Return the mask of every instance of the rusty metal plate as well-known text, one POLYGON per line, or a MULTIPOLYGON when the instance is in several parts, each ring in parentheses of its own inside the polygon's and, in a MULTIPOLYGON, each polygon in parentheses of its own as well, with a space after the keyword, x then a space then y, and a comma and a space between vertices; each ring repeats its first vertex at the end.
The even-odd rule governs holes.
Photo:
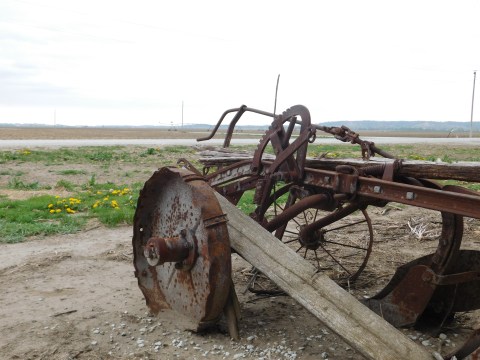
POLYGON ((163 309, 172 309, 184 315, 191 322, 190 329, 197 330, 216 322, 223 312, 231 285, 231 254, 226 219, 211 187, 199 176, 187 170, 170 167, 158 170, 145 184, 140 194, 134 220, 133 247, 135 272, 139 286, 151 311, 156 314, 163 309), (155 245, 160 253, 161 262, 155 257, 155 245), (177 247, 172 254, 166 253, 170 251, 172 244, 177 247), (180 258, 188 253, 188 259, 182 262, 180 258), (181 250, 180 246, 188 246, 188 251, 181 250))

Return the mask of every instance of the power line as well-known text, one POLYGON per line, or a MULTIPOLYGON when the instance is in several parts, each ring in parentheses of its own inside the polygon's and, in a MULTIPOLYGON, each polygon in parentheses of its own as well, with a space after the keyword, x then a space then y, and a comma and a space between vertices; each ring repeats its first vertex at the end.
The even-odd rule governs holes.
POLYGON ((471 119, 470 134, 470 138, 472 138, 473 126, 473 117, 474 105, 475 87, 476 74, 476 70, 474 70, 473 88, 472 98, 471 111, 471 119))

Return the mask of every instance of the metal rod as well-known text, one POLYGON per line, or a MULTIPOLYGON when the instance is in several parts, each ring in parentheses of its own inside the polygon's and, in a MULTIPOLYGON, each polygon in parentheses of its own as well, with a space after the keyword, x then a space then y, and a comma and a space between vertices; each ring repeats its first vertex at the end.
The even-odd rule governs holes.
POLYGON ((273 114, 275 118, 276 112, 277 100, 278 90, 280 75, 279 73, 278 75, 276 85, 275 98, 274 105, 274 109, 273 114))

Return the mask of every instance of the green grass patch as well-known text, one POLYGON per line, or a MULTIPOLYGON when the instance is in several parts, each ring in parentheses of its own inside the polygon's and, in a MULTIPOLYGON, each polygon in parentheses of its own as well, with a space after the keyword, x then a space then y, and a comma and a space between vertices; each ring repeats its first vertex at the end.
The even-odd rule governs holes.
MULTIPOLYGON (((248 215, 255 211, 257 205, 254 204, 254 199, 255 189, 245 191, 236 206, 243 212, 248 215)), ((277 205, 283 206, 287 201, 289 192, 279 197, 276 201, 277 205)), ((276 186, 277 192, 285 183, 281 182, 276 186)), ((274 191, 276 189, 272 190, 272 196, 274 191)))
POLYGON ((9 189, 22 190, 37 190, 43 187, 39 186, 39 182, 36 182, 26 183, 17 177, 13 177, 13 178, 9 180, 8 187, 9 189))
POLYGON ((255 190, 247 190, 242 196, 237 204, 237 207, 244 213, 248 215, 252 213, 255 210, 256 206, 253 201, 255 190))
POLYGON ((439 180, 438 182, 443 185, 453 185, 460 186, 466 188, 470 190, 476 191, 480 191, 480 183, 469 182, 452 180, 439 180))
POLYGON ((12 243, 22 241, 28 237, 36 235, 49 235, 63 233, 70 233, 75 232, 81 229, 85 223, 86 219, 78 216, 74 217, 70 216, 66 213, 50 214, 48 209, 48 205, 54 198, 50 196, 39 196, 24 200, 0 200, 0 241, 6 243, 12 243))
MULTIPOLYGON (((121 224, 132 225, 139 191, 144 183, 135 183, 130 187, 126 185, 117 185, 113 183, 98 184, 93 177, 84 187, 84 190, 76 193, 70 197, 65 197, 47 195, 34 197, 24 200, 7 200, 0 197, 0 242, 9 243, 22 241, 31 236, 73 233, 83 229, 88 219, 96 218, 106 226, 115 226, 121 224)), ((64 183, 64 188, 70 186, 64 183)))
POLYGON ((133 151, 127 147, 117 146, 101 147, 103 146, 94 146, 90 147, 84 147, 72 149, 68 148, 64 148, 48 150, 30 150, 0 151, 0 164, 11 162, 41 162, 48 166, 52 165, 69 163, 74 164, 79 164, 89 162, 99 163, 119 161, 124 162, 134 162, 138 159, 138 155, 133 151))
POLYGON ((161 150, 154 148, 149 148, 145 150, 146 151, 140 153, 139 156, 144 157, 155 155, 161 153, 161 150))
POLYGON ((84 175, 88 173, 84 170, 67 169, 65 170, 56 171, 56 174, 61 175, 84 175))
POLYGON ((72 192, 75 190, 76 186, 75 184, 67 180, 62 179, 57 182, 55 186, 56 189, 64 189, 68 191, 72 192))
POLYGON ((184 154, 181 156, 194 153, 197 151, 194 148, 186 146, 167 146, 164 148, 162 148, 162 152, 177 154, 184 154))

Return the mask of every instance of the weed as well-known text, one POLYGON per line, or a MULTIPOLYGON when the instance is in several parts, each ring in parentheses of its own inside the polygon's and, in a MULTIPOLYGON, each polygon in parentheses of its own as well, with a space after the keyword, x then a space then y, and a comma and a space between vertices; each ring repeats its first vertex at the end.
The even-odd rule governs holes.
POLYGON ((167 146, 162 150, 169 153, 173 153, 175 154, 179 153, 184 154, 194 153, 195 151, 192 147, 184 146, 167 146))
POLYGON ((149 148, 145 151, 143 152, 138 156, 144 157, 154 155, 157 153, 161 153, 159 152, 161 151, 154 148, 149 148))
POLYGON ((69 181, 65 180, 61 179, 63 180, 59 180, 56 185, 55 188, 60 189, 62 188, 66 190, 71 192, 75 190, 76 185, 69 181))
POLYGON ((89 160, 100 162, 107 162, 112 160, 113 158, 113 153, 110 151, 106 149, 102 151, 93 152, 95 153, 90 154, 87 156, 89 160))
POLYGON ((446 155, 444 155, 442 159, 443 162, 449 163, 453 163, 454 161, 448 154, 446 155))
POLYGON ((93 174, 88 182, 88 186, 90 187, 94 187, 96 184, 96 176, 97 175, 93 174))
POLYGON ((87 172, 84 170, 66 169, 68 170, 62 170, 55 172, 59 175, 85 175, 87 172))
POLYGON ((18 190, 36 190, 40 188, 39 182, 25 183, 17 177, 13 177, 13 178, 9 180, 8 187, 8 188, 18 190))

